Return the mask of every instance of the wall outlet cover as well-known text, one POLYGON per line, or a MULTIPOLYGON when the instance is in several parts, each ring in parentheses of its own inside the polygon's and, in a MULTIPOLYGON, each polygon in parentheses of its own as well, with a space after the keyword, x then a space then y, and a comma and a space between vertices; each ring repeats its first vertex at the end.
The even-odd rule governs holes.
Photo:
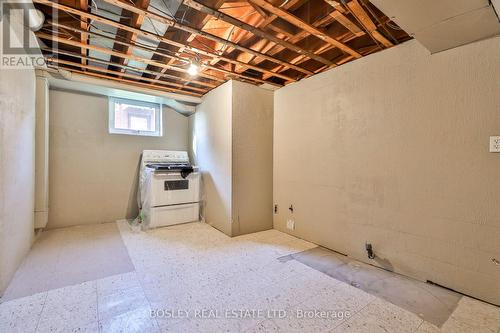
POLYGON ((496 153, 500 152, 500 136, 490 136, 490 152, 496 152, 496 153))
POLYGON ((288 221, 287 219, 287 225, 286 223, 287 229, 294 230, 295 228, 295 224, 294 220, 289 219, 288 221))

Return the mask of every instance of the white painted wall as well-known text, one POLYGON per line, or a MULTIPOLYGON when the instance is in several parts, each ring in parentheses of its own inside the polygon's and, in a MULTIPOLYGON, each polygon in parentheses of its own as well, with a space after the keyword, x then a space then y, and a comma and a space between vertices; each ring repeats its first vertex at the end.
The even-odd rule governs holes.
MULTIPOLYGON (((14 69, 0 69, 0 296, 2 295, 31 246, 34 238, 34 216, 35 156, 35 73, 33 69, 14 69)), ((2 24, 7 24, 11 29, 11 45, 20 45, 23 28, 22 13, 18 11, 2 17, 2 24)), ((36 38, 30 32, 28 38, 32 41, 36 38)), ((0 43, 2 43, 2 37, 0 33, 0 43)))
POLYGON ((272 229, 272 134, 273 112, 273 92, 251 85, 235 81, 228 81, 205 95, 201 104, 197 106, 196 113, 190 117, 190 142, 192 159, 201 169, 203 182, 204 204, 203 214, 207 222, 228 235, 233 236, 264 230, 272 229))
POLYGON ((272 188, 273 180, 273 170, 272 166, 273 160, 273 92, 250 84, 237 81, 233 81, 232 103, 233 107, 232 118, 232 135, 233 139, 232 160, 232 177, 233 183, 232 204, 232 213, 234 221, 232 232, 233 236, 272 229, 273 225, 273 193, 272 188))
POLYGON ((424 280, 429 280, 496 304, 500 304, 500 270, 490 259, 500 256, 500 154, 488 153, 489 135, 500 135, 500 38, 494 38, 430 56, 417 41, 412 41, 290 85, 275 92, 274 121, 274 198, 280 209, 274 220, 275 228, 339 251, 361 260, 391 268, 395 271, 424 280), (380 262, 368 261, 364 248, 365 241, 371 242, 380 262), (296 231, 286 230, 287 218, 296 219, 296 231), (292 215, 286 208, 292 203, 296 212, 292 215))
POLYGON ((108 98, 104 96, 91 95, 80 93, 55 90, 51 90, 49 98, 50 109, 49 168, 49 228, 61 227, 73 225, 109 222, 119 219, 135 217, 138 213, 136 196, 138 171, 142 150, 150 149, 188 150, 188 118, 168 108, 163 109, 163 137, 153 137, 113 134, 108 133, 108 98))
POLYGON ((35 74, 33 70, 10 70, 0 70, 0 296, 4 291, 32 244, 34 231, 34 176, 35 154, 34 145, 35 123, 35 74))
POLYGON ((203 207, 202 212, 206 222, 225 233, 231 235, 231 203, 232 183, 231 179, 232 157, 232 82, 228 81, 205 95, 201 104, 198 105, 195 114, 190 117, 191 131, 191 154, 193 162, 199 166, 202 174, 203 190, 203 207))

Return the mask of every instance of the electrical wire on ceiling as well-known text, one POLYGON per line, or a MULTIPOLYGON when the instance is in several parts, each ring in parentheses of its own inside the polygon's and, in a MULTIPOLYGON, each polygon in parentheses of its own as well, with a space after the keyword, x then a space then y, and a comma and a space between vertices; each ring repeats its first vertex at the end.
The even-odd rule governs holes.
POLYGON ((160 35, 160 33, 158 29, 156 27, 152 19, 148 17, 147 16, 149 23, 150 21, 150 23, 154 30, 157 35, 160 35))
MULTIPOLYGON (((58 30, 57 30, 46 28, 44 26, 43 30, 52 34, 59 35, 68 36, 72 38, 77 38, 71 34, 71 33, 58 30)), ((187 64, 191 63, 190 59, 180 57, 176 56, 175 60, 186 63, 187 64)), ((107 48, 107 45, 100 43, 96 43, 92 45, 99 47, 107 48)), ((185 65, 172 65, 170 66, 181 68, 185 65)), ((151 50, 152 54, 153 53, 157 50, 151 50)), ((201 59, 198 58, 200 63, 201 63, 201 59)), ((98 37, 94 39, 99 39, 98 37)))
POLYGON ((93 0, 91 1, 94 6, 97 12, 98 8, 97 4, 95 0, 93 0))
POLYGON ((249 5, 236 5, 232 6, 226 6, 219 8, 222 10, 232 9, 245 8, 249 7, 249 5))
POLYGON ((361 1, 362 6, 364 6, 367 10, 375 19, 378 23, 384 30, 387 34, 392 40, 396 45, 399 44, 398 40, 395 38, 380 20, 378 17, 370 7, 365 1, 361 1))
MULTIPOLYGON (((128 38, 119 35, 112 32, 94 27, 94 30, 90 32, 93 34, 88 37, 94 39, 103 38, 112 40, 116 39, 130 44, 128 38), (106 36, 106 34, 109 35, 110 36, 106 36), (93 35, 98 35, 96 36, 93 35)), ((150 45, 135 41, 136 42, 130 45, 135 46, 139 46, 143 48, 147 49, 152 52, 159 50, 163 51, 171 55, 177 55, 177 53, 167 49, 158 46, 157 48, 153 49, 150 45)), ((51 30, 52 31, 56 31, 60 28, 51 30)), ((61 27, 61 29, 66 30, 66 29, 61 27)))
POLYGON ((230 40, 235 28, 235 26, 233 26, 230 31, 227 38, 226 38, 225 42, 221 47, 219 51, 218 49, 219 54, 223 54, 226 48, 228 43, 230 40))
MULTIPOLYGON (((126 16, 119 14, 116 13, 109 10, 103 8, 99 8, 95 7, 95 13, 103 12, 106 13, 113 15, 115 17, 122 19, 131 19, 131 16, 126 16)), ((91 8, 93 7, 89 6, 90 9, 93 9, 91 8)))
POLYGON ((183 10, 183 14, 181 18, 181 23, 182 23, 186 22, 190 24, 191 23, 187 20, 185 20, 186 13, 188 13, 189 12, 191 8, 187 6, 184 6, 188 9, 183 10))
POLYGON ((175 20, 175 16, 170 9, 168 5, 165 1, 166 0, 162 0, 163 4, 164 4, 166 9, 169 12, 169 16, 173 19, 175 20))
POLYGON ((96 29, 97 29, 97 27, 93 25, 93 20, 89 20, 88 22, 68 12, 66 12, 67 14, 76 20, 83 23, 87 24, 87 25, 92 27, 96 29))
POLYGON ((280 5, 278 6, 281 8, 286 5, 289 1, 290 0, 286 0, 280 5))
POLYGON ((387 26, 394 30, 402 31, 404 29, 402 29, 398 26, 394 24, 389 21, 385 23, 387 26))
POLYGON ((169 13, 166 12, 155 6, 150 4, 150 7, 154 9, 162 14, 175 21, 176 21, 175 17, 169 13))
POLYGON ((212 47, 207 44, 201 40, 195 37, 196 40, 203 46, 210 51, 217 54, 220 53, 212 47))
POLYGON ((55 31, 44 27, 40 30, 50 33, 53 33, 57 35, 58 36, 68 37, 69 40, 73 40, 74 38, 78 38, 70 32, 64 29, 63 29, 64 31, 59 30, 55 31))

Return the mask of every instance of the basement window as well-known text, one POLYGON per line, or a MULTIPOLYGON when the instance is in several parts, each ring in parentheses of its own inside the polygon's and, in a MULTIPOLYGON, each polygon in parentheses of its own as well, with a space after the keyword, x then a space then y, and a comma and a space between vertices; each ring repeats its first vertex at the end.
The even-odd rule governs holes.
POLYGON ((118 134, 123 134, 143 136, 162 136, 162 121, 161 116, 162 104, 154 103, 111 97, 109 99, 109 133, 118 134))

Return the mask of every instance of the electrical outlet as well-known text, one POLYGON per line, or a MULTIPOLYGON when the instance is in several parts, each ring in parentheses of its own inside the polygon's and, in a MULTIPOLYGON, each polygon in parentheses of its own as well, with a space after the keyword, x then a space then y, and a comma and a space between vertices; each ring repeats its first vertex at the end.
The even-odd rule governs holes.
POLYGON ((490 152, 494 152, 496 153, 500 152, 500 136, 490 136, 490 152))
POLYGON ((289 219, 288 221, 287 219, 287 229, 294 230, 295 228, 295 224, 294 220, 289 219))

